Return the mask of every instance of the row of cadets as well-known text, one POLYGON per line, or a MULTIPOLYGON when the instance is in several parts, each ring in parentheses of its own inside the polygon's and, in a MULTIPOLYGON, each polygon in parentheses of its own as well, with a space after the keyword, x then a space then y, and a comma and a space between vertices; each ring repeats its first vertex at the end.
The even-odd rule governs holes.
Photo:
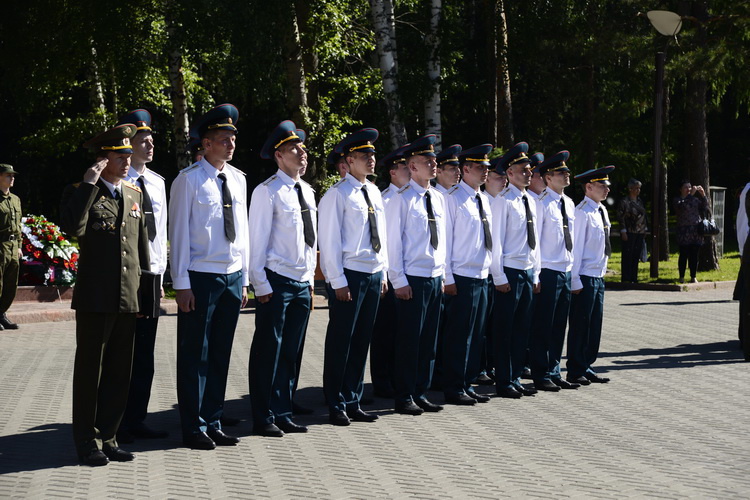
POLYGON ((531 176, 530 161, 527 155, 529 145, 523 142, 509 149, 501 158, 499 165, 507 174, 509 185, 498 195, 492 206, 493 259, 491 271, 496 289, 493 315, 494 355, 497 394, 502 397, 513 398, 534 394, 536 390, 525 388, 520 381, 523 371, 531 321, 533 292, 539 281, 539 255, 536 213, 536 201, 527 192, 531 176))
POLYGON ((233 159, 239 115, 237 108, 230 104, 223 104, 212 109, 197 120, 193 127, 203 146, 203 158, 178 174, 171 187, 169 206, 169 230, 171 271, 178 305, 177 342, 177 396, 184 444, 190 448, 208 450, 220 446, 235 446, 240 440, 223 432, 221 422, 227 378, 234 336, 241 308, 247 302, 248 270, 248 222, 246 182, 244 172, 227 163, 233 159))
POLYGON ((347 426, 351 420, 359 422, 374 422, 378 415, 365 412, 360 406, 363 392, 365 367, 374 323, 381 296, 386 293, 387 247, 385 213, 380 191, 366 177, 375 173, 375 142, 378 136, 378 130, 367 128, 353 133, 344 139, 336 149, 347 164, 345 177, 327 191, 319 203, 319 243, 321 268, 327 284, 329 300, 329 321, 326 334, 323 377, 323 390, 329 409, 329 420, 332 425, 347 426))
POLYGON ((439 324, 446 250, 445 204, 443 196, 429 184, 436 175, 436 165, 434 147, 435 135, 427 135, 412 142, 403 152, 412 178, 387 204, 386 211, 389 268, 388 273, 396 298, 398 329, 396 340, 395 377, 395 409, 398 413, 418 415, 426 411, 434 412, 442 410, 442 406, 430 402, 425 395, 430 386, 435 355, 437 330, 439 324))
POLYGON ((307 135, 291 121, 287 120, 278 125, 270 134, 261 151, 262 159, 273 159, 278 167, 277 172, 254 189, 249 210, 253 220, 250 230, 250 278, 255 290, 256 298, 255 330, 249 358, 249 389, 252 406, 254 434, 279 438, 285 433, 306 432, 307 428, 292 421, 294 391, 298 374, 298 366, 310 313, 314 274, 316 266, 317 210, 313 188, 300 178, 307 167, 307 153, 303 143, 307 135))
POLYGON ((455 153, 456 168, 460 165, 462 180, 446 193, 446 247, 445 295, 453 298, 446 303, 442 344, 443 376, 442 385, 446 403, 462 405, 473 405, 477 402, 489 402, 489 397, 475 393, 471 383, 479 376, 486 315, 488 290, 487 281, 492 254, 491 215, 489 199, 479 189, 487 180, 489 162, 488 155, 493 145, 487 144, 465 150, 449 151, 449 155, 455 153))
POLYGON ((531 371, 535 389, 554 392, 563 389, 575 389, 581 385, 563 380, 560 373, 560 364, 568 319, 571 294, 571 272, 573 264, 574 206, 572 199, 564 194, 564 189, 570 185, 570 171, 566 163, 569 157, 568 151, 562 151, 545 160, 541 153, 532 154, 532 161, 536 160, 540 178, 546 187, 538 195, 537 212, 541 262, 540 281, 540 292, 536 296, 529 344, 531 371))
MULTIPOLYGON (((370 352, 370 372, 374 396, 391 399, 395 396, 394 388, 395 358, 395 342, 396 330, 393 326, 396 315, 396 299, 392 284, 389 280, 386 295, 381 298, 373 331, 370 352)), ((408 184, 411 176, 409 169, 403 156, 403 152, 410 144, 406 144, 384 156, 377 164, 381 171, 386 172, 390 183, 381 193, 384 206, 385 208, 399 190, 408 184)))

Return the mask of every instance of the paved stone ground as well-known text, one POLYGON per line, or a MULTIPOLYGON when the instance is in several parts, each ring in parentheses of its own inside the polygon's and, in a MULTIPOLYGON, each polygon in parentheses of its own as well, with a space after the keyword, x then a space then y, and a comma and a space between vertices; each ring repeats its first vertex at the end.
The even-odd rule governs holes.
POLYGON ((158 365, 148 423, 171 430, 170 438, 157 442, 138 442, 126 448, 137 453, 135 462, 98 468, 77 466, 70 426, 74 336, 74 322, 26 324, 18 332, 0 332, 0 497, 47 498, 57 497, 162 498, 194 497, 211 498, 313 497, 334 498, 479 498, 524 497, 558 498, 689 497, 747 497, 750 490, 750 435, 750 388, 747 364, 736 348, 737 304, 732 302, 729 288, 691 293, 634 291, 607 291, 605 333, 598 368, 612 378, 612 383, 516 400, 493 399, 490 403, 473 407, 448 407, 441 414, 412 417, 392 414, 392 402, 376 398, 372 407, 382 417, 375 423, 339 428, 327 425, 321 390, 323 347, 327 310, 315 310, 310 324, 298 400, 315 408, 317 414, 297 420, 310 426, 310 433, 277 439, 252 436, 247 386, 248 356, 253 330, 253 313, 243 313, 234 348, 227 398, 228 413, 244 419, 233 431, 244 437, 239 446, 207 452, 182 449, 175 400, 175 316, 162 318, 157 345, 158 365))

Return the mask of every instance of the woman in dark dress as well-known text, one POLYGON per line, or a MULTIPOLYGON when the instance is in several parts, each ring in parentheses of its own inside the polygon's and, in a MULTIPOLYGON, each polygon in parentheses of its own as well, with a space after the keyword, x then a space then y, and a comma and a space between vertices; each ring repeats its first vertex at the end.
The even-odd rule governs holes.
POLYGON ((629 196, 620 201, 618 208, 618 217, 620 224, 620 231, 622 243, 622 272, 621 281, 634 283, 638 282, 638 265, 644 243, 645 233, 647 232, 646 211, 643 203, 639 196, 642 182, 631 178, 628 183, 629 196))
POLYGON ((708 203, 702 186, 692 186, 689 181, 684 181, 680 188, 680 195, 675 198, 673 204, 677 222, 677 237, 679 248, 679 255, 678 266, 680 282, 684 282, 684 277, 687 263, 690 270, 691 282, 697 282, 696 276, 699 250, 704 241, 703 235, 699 234, 697 227, 708 210, 708 203))

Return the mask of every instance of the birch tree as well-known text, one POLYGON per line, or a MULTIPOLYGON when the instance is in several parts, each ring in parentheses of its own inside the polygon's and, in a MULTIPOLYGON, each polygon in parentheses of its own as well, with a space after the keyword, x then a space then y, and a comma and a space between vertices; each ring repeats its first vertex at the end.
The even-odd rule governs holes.
POLYGON ((376 40, 377 50, 389 123, 392 146, 395 149, 406 143, 406 132, 401 116, 401 108, 399 95, 398 80, 397 46, 396 42, 395 23, 392 0, 370 0, 371 11, 376 40))
POLYGON ((442 11, 442 0, 431 0, 430 29, 426 37, 425 42, 429 51, 427 62, 428 92, 424 104, 425 133, 429 134, 435 134, 437 138, 436 143, 436 147, 442 149, 441 91, 440 87, 441 83, 441 69, 439 49, 440 49, 440 40, 439 27, 442 11))

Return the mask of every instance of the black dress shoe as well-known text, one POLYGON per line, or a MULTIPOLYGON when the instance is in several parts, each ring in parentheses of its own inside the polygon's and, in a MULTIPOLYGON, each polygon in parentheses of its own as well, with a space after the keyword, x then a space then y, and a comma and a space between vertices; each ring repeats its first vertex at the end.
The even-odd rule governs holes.
POLYGON ((100 466, 104 466, 108 464, 109 460, 105 454, 101 450, 97 449, 93 449, 84 455, 79 456, 80 461, 82 464, 94 467, 100 466))
POLYGON ((308 428, 305 426, 299 425, 290 420, 282 420, 276 422, 276 426, 280 429, 285 433, 304 433, 308 432, 308 428))
POLYGON ((566 377, 567 382, 581 385, 582 386, 586 386, 591 384, 591 382, 584 376, 580 376, 578 377, 566 377))
POLYGON ((266 437, 283 437, 284 433, 277 425, 273 424, 262 424, 264 425, 253 426, 253 433, 259 435, 266 437))
POLYGON ((611 380, 607 377, 601 377, 595 374, 586 372, 584 376, 588 380, 593 383, 598 383, 602 384, 607 383, 611 380))
POLYGON ((476 384, 481 385, 494 385, 494 380, 487 375, 487 374, 483 372, 479 375, 475 381, 476 384))
POLYGON ((415 402, 415 404, 426 412, 438 412, 444 410, 443 406, 435 404, 431 402, 425 398, 418 398, 415 402))
POLYGON ((347 411, 347 415, 352 421, 359 422, 373 422, 379 419, 377 415, 363 411, 360 407, 357 410, 347 411))
POLYGON ((204 450, 212 450, 216 448, 216 445, 212 439, 204 432, 194 434, 187 436, 183 436, 183 444, 187 447, 191 449, 204 450))
POLYGON ((341 411, 337 411, 329 414, 329 421, 332 425, 341 426, 349 426, 351 422, 349 418, 345 412, 341 411))
POLYGON ((169 433, 163 430, 156 430, 150 428, 144 424, 140 424, 139 426, 130 427, 125 431, 136 438, 147 439, 160 439, 168 437, 169 433))
POLYGON ((514 386, 517 392, 518 392, 524 396, 531 396, 535 395, 538 391, 534 388, 527 388, 522 385, 520 383, 518 384, 514 384, 514 386))
POLYGON ((236 426, 240 423, 240 419, 224 415, 222 415, 220 419, 221 426, 224 427, 232 427, 236 426))
POLYGON ((395 406, 395 410, 397 413, 411 415, 421 415, 425 411, 418 406, 411 400, 407 402, 398 402, 395 406))
POLYGON ((293 415, 310 415, 314 413, 313 409, 302 406, 294 402, 292 402, 292 411, 293 415))
POLYGON ((517 399, 522 397, 522 394, 513 386, 509 386, 507 387, 497 388, 497 394, 499 397, 517 399))
POLYGON ((240 438, 232 436, 225 434, 222 430, 218 429, 209 429, 206 434, 214 441, 217 446, 235 446, 240 442, 240 438))
POLYGON ((550 380, 542 379, 544 380, 535 381, 534 386, 537 390, 542 391, 554 392, 558 392, 562 389, 550 380))
POLYGON ((476 405, 477 401, 464 392, 459 394, 451 394, 445 396, 445 400, 447 404, 460 405, 476 405))
POLYGON ((491 398, 490 397, 485 395, 479 394, 472 390, 473 391, 467 391, 468 396, 472 398, 478 402, 479 403, 485 403, 489 402, 491 398))
POLYGON ((526 367, 523 371, 521 377, 521 378, 526 379, 530 379, 532 378, 532 374, 530 368, 526 367))
POLYGON ((126 462, 134 460, 135 456, 134 454, 126 451, 118 447, 109 447, 105 446, 102 451, 110 461, 122 462, 126 462))
POLYGON ((7 315, 4 312, 0 318, 0 325, 5 329, 11 330, 12 329, 17 329, 19 328, 18 324, 14 323, 8 319, 7 315))
POLYGON ((556 385, 562 389, 578 389, 581 385, 582 384, 576 383, 572 383, 562 379, 563 378, 552 378, 552 382, 556 385))

